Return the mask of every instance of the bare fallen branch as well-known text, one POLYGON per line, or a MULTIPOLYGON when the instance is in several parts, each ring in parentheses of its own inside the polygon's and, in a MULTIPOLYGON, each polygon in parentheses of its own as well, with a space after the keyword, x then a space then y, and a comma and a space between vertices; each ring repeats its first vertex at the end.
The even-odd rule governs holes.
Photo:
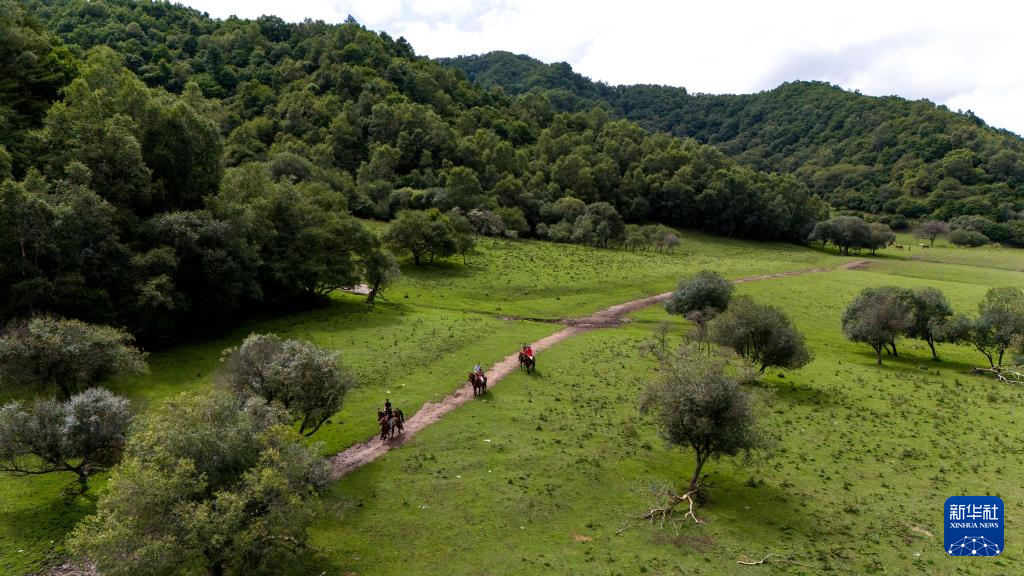
POLYGON ((683 521, 688 517, 693 518, 694 522, 703 525, 704 521, 696 517, 693 509, 694 503, 693 496, 700 490, 697 488, 688 492, 681 496, 673 494, 667 494, 669 500, 665 505, 653 507, 644 514, 637 518, 654 522, 660 520, 661 526, 664 526, 665 519, 670 516, 677 506, 683 502, 688 502, 688 510, 683 517, 683 521))
POLYGON ((817 567, 801 563, 788 557, 779 554, 769 553, 759 560, 752 560, 744 556, 737 560, 737 564, 747 566, 754 566, 767 564, 770 558, 777 558, 772 563, 776 561, 784 564, 809 568, 818 571, 817 567))
POLYGON ((753 561, 746 561, 742 559, 737 560, 737 564, 745 565, 749 566, 758 565, 764 564, 765 561, 772 556, 775 556, 775 554, 766 554, 761 560, 753 561))
POLYGON ((969 373, 976 375, 983 375, 990 374, 1000 381, 1017 385, 1024 385, 1024 367, 1002 367, 999 366, 991 368, 974 367, 969 373))
POLYGON ((633 526, 634 524, 632 523, 628 523, 630 524, 626 524, 614 533, 617 535, 622 533, 633 526))

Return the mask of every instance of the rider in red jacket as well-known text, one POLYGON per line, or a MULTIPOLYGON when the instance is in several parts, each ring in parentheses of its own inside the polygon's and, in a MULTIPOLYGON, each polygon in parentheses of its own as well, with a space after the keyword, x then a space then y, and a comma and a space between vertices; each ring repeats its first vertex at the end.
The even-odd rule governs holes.
POLYGON ((530 358, 534 358, 534 353, 532 348, 533 347, 527 344, 523 345, 522 353, 526 356, 530 358))

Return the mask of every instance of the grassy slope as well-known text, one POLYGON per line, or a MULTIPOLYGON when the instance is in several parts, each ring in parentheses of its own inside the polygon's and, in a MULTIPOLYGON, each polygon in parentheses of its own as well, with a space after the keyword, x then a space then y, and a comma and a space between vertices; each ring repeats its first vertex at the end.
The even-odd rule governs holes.
MULTIPOLYGON (((622 301, 670 289, 682 273, 713 266, 734 277, 769 271, 792 270, 840 261, 828 255, 788 245, 760 245, 689 234, 683 247, 672 255, 641 254, 532 242, 481 241, 480 252, 465 265, 457 261, 419 268, 405 266, 406 277, 386 294, 391 299, 369 310, 357 296, 339 295, 331 307, 244 326, 222 335, 152 355, 150 375, 107 383, 109 387, 132 398, 138 410, 144 410, 171 395, 212 386, 221 350, 238 344, 249 332, 277 332, 283 336, 306 338, 342 351, 344 362, 355 370, 362 386, 351 392, 341 413, 312 438, 323 443, 323 453, 333 453, 372 434, 374 411, 386 395, 409 415, 426 401, 450 392, 476 360, 488 365, 515 350, 520 343, 542 337, 558 329, 550 324, 501 321, 498 315, 550 318, 582 314, 622 301)), ((72 477, 58 475, 29 478, 0 477, 0 573, 26 573, 60 552, 63 535, 94 506, 93 496, 70 498, 61 493, 72 477)), ((0 387, 0 401, 32 397, 33 391, 0 387)))
MULTIPOLYGON (((941 544, 908 530, 914 524, 942 537, 935 527, 944 495, 985 489, 1003 494, 1012 512, 1020 490, 986 465, 975 475, 967 457, 945 457, 933 443, 940 439, 967 401, 976 412, 977 436, 991 418, 999 418, 1012 439, 1020 440, 1021 424, 1006 422, 1006 408, 987 407, 985 395, 942 406, 934 390, 952 387, 962 365, 944 362, 937 375, 923 369, 925 350, 878 370, 868 351, 844 342, 837 330, 839 309, 863 284, 938 284, 959 307, 972 307, 990 282, 1019 281, 1019 275, 1000 271, 981 277, 974 268, 889 260, 866 272, 833 272, 743 285, 740 290, 785 306, 806 331, 819 359, 802 372, 768 378, 777 396, 769 410, 771 427, 789 429, 778 458, 754 472, 716 463, 714 500, 703 512, 709 525, 661 531, 642 526, 615 537, 612 533, 647 500, 637 487, 649 478, 681 479, 691 457, 665 447, 635 411, 636 394, 652 367, 633 352, 652 324, 668 317, 657 308, 641 312, 633 326, 580 336, 545 354, 540 373, 530 379, 516 375, 491 392, 489 401, 469 404, 422 433, 411 444, 335 484, 326 498, 331 512, 313 534, 337 568, 358 573, 419 570, 464 573, 635 573, 640 565, 660 574, 692 568, 729 573, 740 553, 813 551, 813 562, 868 570, 875 555, 880 565, 925 566, 924 572, 942 572, 941 544), (885 535, 912 541, 921 558, 878 537, 869 554, 853 542, 881 529, 885 535), (878 516, 870 499, 882 497, 907 509, 899 521, 878 516), (392 528, 381 523, 386 514, 397 511, 402 522, 392 528), (593 537, 589 544, 572 541, 573 533, 593 537), (921 268, 917 279, 895 275, 921 268), (846 448, 849 440, 864 442, 862 450, 846 448)), ((406 270, 407 277, 387 294, 391 300, 370 311, 353 296, 340 296, 332 307, 247 326, 217 338, 153 355, 151 375, 112 383, 112 387, 131 396, 141 410, 174 393, 210 386, 220 351, 255 330, 311 339, 341 350, 363 385, 347 397, 345 409, 313 439, 325 441, 324 453, 338 450, 371 433, 373 410, 386 394, 409 414, 426 400, 451 390, 474 361, 493 362, 522 342, 555 331, 550 324, 499 321, 495 315, 553 318, 581 314, 628 299, 667 290, 683 273, 710 266, 731 277, 840 264, 844 260, 818 251, 784 245, 760 245, 687 234, 683 250, 672 255, 634 254, 541 243, 486 241, 467 266, 455 263, 406 270)), ((25 573, 59 548, 62 535, 93 505, 89 498, 64 499, 59 491, 71 478, 0 479, 0 572, 25 573)), ((999 405, 1020 405, 1020 393, 962 376, 963 385, 982 392, 995 388, 999 405)), ((984 457, 990 465, 1012 444, 999 444, 984 457)), ((952 360, 977 360, 964 349, 952 360)), ((1017 467, 1002 465, 1007 478, 1017 476, 1017 467)))
MULTIPOLYGON (((841 271, 746 284, 739 291, 781 306, 793 315, 818 357, 801 371, 769 375, 759 395, 774 397, 765 409, 766 425, 781 436, 775 458, 751 470, 725 461, 712 465, 712 502, 701 511, 708 525, 672 524, 663 530, 640 524, 619 536, 614 533, 648 502, 641 487, 649 479, 684 482, 693 457, 665 447, 652 427, 636 416, 635 399, 652 366, 634 352, 653 322, 668 318, 660 309, 648 309, 631 327, 588 334, 566 342, 545 355, 545 363, 536 377, 515 376, 491 392, 488 402, 473 403, 451 415, 404 448, 340 481, 328 494, 333 513, 314 533, 340 573, 372 574, 427 573, 488 574, 552 573, 633 574, 644 570, 660 574, 733 574, 739 557, 778 553, 799 560, 792 573, 834 573, 1009 574, 1022 553, 1011 531, 1006 556, 974 563, 947 557, 942 550, 941 504, 949 494, 993 494, 1003 496, 1010 521, 1021 513, 1020 450, 1024 427, 1018 415, 1024 391, 962 374, 979 356, 964 348, 942 346, 943 363, 932 363, 923 344, 905 342, 903 355, 878 368, 869 349, 843 341, 838 327, 842 307, 862 287, 886 284, 939 286, 960 309, 974 306, 994 278, 953 264, 934 266, 931 280, 897 275, 899 263, 882 264, 879 271, 841 271), (576 542, 577 533, 593 540, 576 542)), ((997 273, 999 282, 1021 278, 997 273)))
POLYGON ((937 239, 933 247, 923 248, 921 244, 927 244, 927 240, 914 239, 910 234, 899 234, 897 242, 910 248, 902 251, 891 249, 884 251, 888 254, 902 258, 963 265, 976 267, 1001 269, 1020 272, 1024 272, 1024 257, 1020 249, 1003 247, 995 245, 978 248, 959 247, 951 244, 944 238, 937 239))

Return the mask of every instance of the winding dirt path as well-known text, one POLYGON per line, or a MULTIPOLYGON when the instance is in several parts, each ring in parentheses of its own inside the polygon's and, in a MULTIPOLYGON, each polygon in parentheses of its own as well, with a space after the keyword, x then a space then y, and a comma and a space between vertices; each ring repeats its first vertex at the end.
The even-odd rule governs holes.
MULTIPOLYGON (((472 385, 467 382, 438 402, 427 402, 413 415, 404 422, 404 433, 396 438, 381 442, 376 434, 367 440, 353 445, 347 449, 330 457, 329 461, 332 467, 331 478, 335 480, 381 456, 391 450, 406 443, 416 432, 439 420, 442 416, 473 399, 472 385)), ((559 322, 566 327, 531 344, 535 351, 542 351, 574 335, 596 329, 618 326, 622 324, 626 315, 642 308, 666 301, 673 292, 666 292, 606 308, 586 317, 566 319, 559 322)), ((518 352, 512 354, 490 367, 486 372, 489 388, 493 386, 518 368, 518 352)), ((737 284, 830 271, 830 268, 810 268, 794 271, 750 276, 732 280, 737 284)), ((861 269, 869 264, 868 259, 843 263, 834 270, 850 270, 861 269)))

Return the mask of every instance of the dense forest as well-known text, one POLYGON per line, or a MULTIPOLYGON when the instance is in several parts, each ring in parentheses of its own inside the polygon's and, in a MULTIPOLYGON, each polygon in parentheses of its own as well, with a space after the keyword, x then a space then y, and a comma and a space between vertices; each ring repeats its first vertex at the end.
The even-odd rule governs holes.
POLYGON ((601 106, 613 116, 631 119, 646 129, 712 144, 743 164, 759 170, 789 173, 837 209, 877 214, 896 227, 923 216, 946 221, 971 216, 991 239, 1024 243, 1024 140, 1009 132, 992 128, 971 112, 956 113, 927 101, 910 101, 897 97, 869 97, 821 82, 791 82, 765 92, 743 95, 690 94, 685 88, 646 85, 612 86, 588 80, 563 63, 545 64, 530 57, 501 51, 482 55, 441 60, 443 64, 461 70, 482 87, 501 87, 510 94, 544 94, 558 109, 570 111, 601 106))
MULTIPOLYGON (((427 217, 399 219, 422 235, 465 231, 467 221, 487 227, 497 218, 506 233, 607 246, 625 242, 626 224, 654 222, 693 227, 719 234, 801 241, 826 214, 826 206, 793 176, 772 174, 741 165, 714 147, 649 131, 596 107, 565 113, 544 94, 508 95, 473 86, 461 73, 419 56, 405 40, 366 30, 352 19, 337 26, 314 20, 291 24, 276 18, 214 20, 195 10, 167 3, 120 0, 0 1, 3 74, 0 93, 0 315, 4 319, 47 312, 126 327, 146 341, 174 337, 264 306, 292 306, 368 279, 389 276, 394 262, 387 250, 416 257, 421 240, 397 231, 378 239, 358 218, 392 219, 402 210, 430 210, 427 217)), ((430 257, 460 252, 469 243, 428 237, 430 257)))

